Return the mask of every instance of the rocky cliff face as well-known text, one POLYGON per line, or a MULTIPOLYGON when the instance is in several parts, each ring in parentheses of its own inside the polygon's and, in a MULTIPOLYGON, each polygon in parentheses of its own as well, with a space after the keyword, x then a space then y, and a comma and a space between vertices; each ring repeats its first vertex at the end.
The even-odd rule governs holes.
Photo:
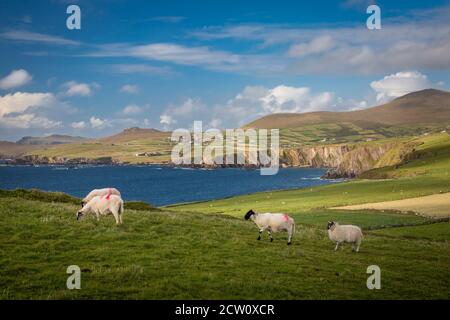
POLYGON ((346 145, 314 146, 295 149, 284 149, 281 154, 281 163, 285 166, 298 166, 321 167, 329 168, 328 172, 325 176, 326 178, 347 177, 355 177, 366 171, 380 166, 395 165, 402 159, 402 155, 388 156, 394 150, 403 150, 402 153, 408 153, 409 148, 405 148, 404 145, 398 142, 390 142, 383 144, 364 144, 346 145))

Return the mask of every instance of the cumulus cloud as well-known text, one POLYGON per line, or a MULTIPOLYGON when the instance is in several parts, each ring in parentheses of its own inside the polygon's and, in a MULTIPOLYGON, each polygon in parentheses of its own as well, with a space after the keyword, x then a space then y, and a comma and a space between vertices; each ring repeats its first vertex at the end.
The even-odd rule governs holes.
POLYGON ((93 90, 99 88, 99 85, 95 83, 88 84, 86 83, 79 83, 75 81, 70 81, 63 84, 62 87, 65 90, 64 95, 69 96, 89 96, 92 94, 93 90))
POLYGON ((22 86, 26 84, 32 80, 32 76, 25 70, 24 69, 20 69, 18 70, 14 70, 8 75, 0 80, 0 89, 6 90, 22 86))
POLYGON ((137 85, 126 84, 122 86, 119 91, 123 93, 135 94, 139 92, 139 86, 137 85))
POLYGON ((173 119, 170 115, 164 114, 160 116, 160 124, 162 124, 164 126, 171 126, 173 124, 177 123, 177 121, 173 119))
POLYGON ((382 79, 377 81, 373 81, 370 85, 372 89, 376 92, 376 98, 377 102, 381 103, 386 102, 394 98, 402 96, 411 92, 417 91, 428 88, 432 86, 431 82, 428 80, 427 76, 417 71, 405 71, 403 72, 399 72, 386 76, 382 79))
POLYGON ((262 86, 247 86, 239 93, 225 103, 208 106, 199 99, 187 99, 181 104, 177 106, 170 106, 160 117, 160 123, 167 129, 173 128, 174 125, 186 127, 190 127, 195 120, 202 120, 205 128, 231 128, 241 126, 257 118, 268 114, 277 113, 311 112, 311 111, 328 110, 340 111, 363 108, 367 106, 367 101, 347 100, 337 96, 332 92, 314 92, 308 87, 297 87, 282 85, 271 88, 267 88, 262 86))
POLYGON ((75 129, 84 129, 86 127, 86 123, 84 121, 80 121, 78 122, 73 122, 71 123, 71 127, 75 129))
POLYGON ((94 116, 91 116, 89 120, 90 123, 92 128, 97 129, 103 129, 108 126, 110 125, 107 120, 98 118, 94 116))
POLYGON ((52 93, 36 93, 16 92, 16 93, 0 96, 0 122, 3 126, 11 128, 19 128, 23 129, 28 128, 53 128, 62 126, 62 121, 54 121, 41 114, 41 109, 53 108, 59 105, 60 103, 52 93))

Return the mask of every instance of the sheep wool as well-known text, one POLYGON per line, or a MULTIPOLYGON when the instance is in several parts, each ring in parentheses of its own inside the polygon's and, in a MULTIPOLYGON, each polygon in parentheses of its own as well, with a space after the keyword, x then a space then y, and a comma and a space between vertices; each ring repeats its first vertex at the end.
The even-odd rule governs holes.
POLYGON ((112 195, 116 195, 120 197, 121 197, 121 194, 118 189, 114 188, 104 188, 100 189, 95 189, 93 190, 82 200, 81 205, 82 207, 86 204, 92 199, 96 196, 104 196, 108 197, 112 195))
POLYGON ((358 226, 350 225, 340 225, 338 222, 330 221, 327 226, 329 238, 332 241, 336 243, 335 250, 336 251, 340 244, 347 243, 352 243, 352 250, 358 252, 363 238, 362 230, 358 226))
POLYGON ((259 230, 259 237, 256 239, 260 241, 262 232, 267 231, 269 235, 271 243, 273 240, 272 233, 276 233, 282 231, 286 231, 288 234, 288 245, 292 244, 292 238, 295 231, 295 224, 294 219, 290 217, 286 214, 278 213, 257 213, 252 210, 247 212, 244 218, 247 220, 251 219, 255 223, 259 230))
POLYGON ((107 215, 111 214, 115 217, 116 224, 122 224, 122 217, 124 209, 123 206, 123 201, 119 195, 111 195, 95 196, 81 208, 77 213, 77 220, 81 219, 85 214, 92 213, 96 215, 98 221, 101 215, 107 215))

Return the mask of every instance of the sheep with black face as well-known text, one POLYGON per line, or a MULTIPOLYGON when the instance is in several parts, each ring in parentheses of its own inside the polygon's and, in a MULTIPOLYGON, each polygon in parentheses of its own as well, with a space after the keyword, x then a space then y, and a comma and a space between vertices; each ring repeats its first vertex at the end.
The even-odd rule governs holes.
POLYGON ((336 251, 340 244, 347 243, 352 243, 352 250, 358 252, 363 238, 362 230, 358 226, 350 225, 341 225, 337 222, 333 221, 329 221, 327 226, 329 238, 332 241, 336 243, 335 250, 336 251))
POLYGON ((245 220, 251 220, 255 223, 259 230, 259 235, 257 240, 260 240, 262 232, 267 230, 271 243, 273 240, 272 234, 277 232, 286 231, 288 234, 288 245, 291 245, 293 236, 295 232, 295 224, 294 219, 290 217, 286 214, 280 213, 257 213, 250 209, 245 216, 245 220))

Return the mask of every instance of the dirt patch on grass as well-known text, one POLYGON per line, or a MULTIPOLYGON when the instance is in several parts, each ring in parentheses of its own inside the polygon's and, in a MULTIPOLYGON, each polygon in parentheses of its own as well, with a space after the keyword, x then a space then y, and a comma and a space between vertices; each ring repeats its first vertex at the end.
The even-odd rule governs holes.
POLYGON ((446 217, 450 217, 450 193, 444 193, 442 194, 437 194, 433 195, 407 199, 364 204, 358 205, 354 205, 332 208, 330 209, 357 210, 364 210, 368 209, 381 210, 392 210, 404 212, 414 212, 425 216, 442 218, 446 217))

